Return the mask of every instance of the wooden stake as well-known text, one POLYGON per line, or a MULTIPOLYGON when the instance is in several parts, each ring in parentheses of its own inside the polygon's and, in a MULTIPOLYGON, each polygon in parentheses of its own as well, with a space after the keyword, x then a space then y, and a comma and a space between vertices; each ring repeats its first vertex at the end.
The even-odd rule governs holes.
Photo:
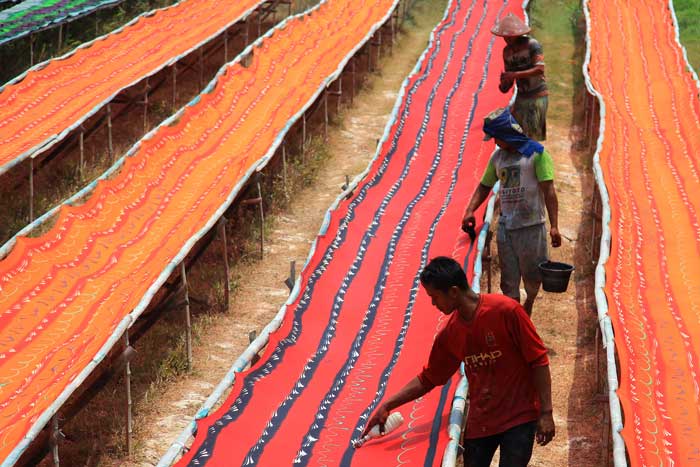
POLYGON ((224 312, 228 312, 230 305, 230 270, 229 266, 227 246, 226 225, 226 218, 222 216, 222 217, 219 221, 219 231, 223 246, 224 272, 224 312))
POLYGON ((34 35, 32 34, 29 35, 30 49, 30 66, 33 66, 34 64, 34 35))
POLYGON ((351 87, 351 105, 354 101, 355 92, 356 78, 356 69, 355 58, 354 56, 351 60, 351 74, 352 78, 351 87))
POLYGON ((306 112, 304 112, 302 118, 302 137, 301 146, 302 162, 306 161, 305 160, 305 153, 306 131, 306 112))
POLYGON ((173 87, 172 92, 172 107, 174 111, 176 109, 177 93, 177 88, 176 90, 177 82, 177 64, 173 64, 172 73, 172 83, 173 87))
POLYGON ((111 161, 114 161, 113 147, 112 132, 112 119, 111 104, 107 104, 107 115, 108 137, 108 153, 111 161))
POLYGON ((228 61, 228 30, 227 28, 224 32, 224 62, 227 63, 228 61))
POLYGON ((62 47, 63 37, 63 24, 60 24, 58 30, 58 35, 57 50, 59 53, 62 47))
POLYGON ((326 87, 323 92, 324 117, 324 140, 327 141, 328 139, 328 124, 329 120, 328 113, 328 91, 326 87))
MULTIPOLYGON (((126 393, 126 438, 127 454, 130 458, 133 452, 132 439, 133 422, 132 421, 132 405, 131 382, 131 378, 130 361, 127 359, 124 370, 126 393)), ((130 347, 129 340, 128 329, 124 334, 124 338, 125 350, 130 347)))
POLYGON ((34 181, 33 176, 34 162, 34 158, 30 157, 29 181, 30 189, 29 217, 29 223, 33 222, 34 218, 34 181))
POLYGON ((288 201, 289 197, 289 196, 287 184, 287 164, 286 149, 286 145, 283 141, 282 146, 282 152, 283 174, 283 186, 285 197, 288 201))
POLYGON ((84 132, 81 125, 81 129, 79 137, 79 143, 80 153, 79 158, 80 156, 79 163, 79 176, 81 181, 83 180, 84 174, 84 132))
POLYGON ((150 86, 149 85, 149 80, 150 79, 146 78, 144 93, 144 102, 143 100, 144 108, 144 114, 143 127, 144 135, 147 131, 148 127, 148 108, 149 100, 148 98, 150 86))
POLYGON ((58 444, 60 433, 58 421, 58 416, 57 414, 52 417, 51 422, 51 427, 50 444, 52 456, 52 460, 53 466, 58 467, 60 466, 60 461, 59 457, 58 444))
POLYGON ((257 183, 258 192, 258 196, 260 200, 259 206, 260 214, 260 251, 261 259, 265 258, 264 257, 264 211, 262 195, 260 182, 257 183))
POLYGON ((199 81, 199 86, 200 90, 203 89, 204 85, 204 63, 203 48, 199 48, 199 66, 200 70, 199 81))
POLYGON ((181 264, 181 279, 184 292, 185 315, 186 323, 186 349, 188 370, 191 370, 192 366, 192 331, 189 298, 185 264, 183 260, 181 264))

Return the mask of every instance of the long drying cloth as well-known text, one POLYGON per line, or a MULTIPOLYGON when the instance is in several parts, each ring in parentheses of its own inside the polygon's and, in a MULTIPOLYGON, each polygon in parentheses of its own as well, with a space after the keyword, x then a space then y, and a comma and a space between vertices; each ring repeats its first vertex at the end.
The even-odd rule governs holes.
MULTIPOLYGON (((698 99, 698 83, 689 69, 680 45, 669 3, 655 0, 624 1, 588 0, 587 5, 589 15, 590 81, 602 98, 603 110, 598 155, 609 202, 610 255, 605 268, 604 289, 614 330, 621 374, 618 394, 624 414, 623 437, 632 466, 659 465, 700 466, 700 287, 700 103, 698 99)), ((603 248, 602 257, 607 257, 607 248, 603 248)))
POLYGON ((388 18, 396 0, 335 0, 326 2, 307 16, 286 22, 248 49, 252 53, 245 66, 238 61, 222 69, 215 81, 193 103, 141 140, 118 165, 118 173, 103 177, 83 205, 63 205, 51 230, 37 238, 20 237, 9 255, 0 262, 0 459, 10 465, 62 403, 82 382, 140 313, 188 252, 218 221, 252 173, 269 159, 291 125, 327 87, 358 48, 388 18))
POLYGON ((264 0, 184 0, 175 5, 140 16, 122 28, 82 46, 65 56, 45 62, 0 89, 0 175, 38 151, 50 148, 100 109, 121 91, 156 73, 209 41, 261 5, 264 0))
POLYGON ((350 446, 382 399, 415 377, 427 359, 435 335, 445 320, 419 285, 419 272, 431 257, 447 254, 459 260, 471 274, 476 247, 460 229, 462 213, 494 148, 493 143, 484 142, 480 124, 489 110, 507 104, 507 97, 497 91, 503 42, 488 32, 499 17, 509 12, 519 12, 519 3, 487 0, 453 0, 416 72, 406 81, 394 118, 386 133, 377 156, 351 198, 340 202, 332 212, 300 279, 300 294, 286 309, 284 322, 272 335, 262 359, 248 371, 237 375, 232 391, 219 410, 200 420, 194 444, 178 465, 203 466, 358 465, 439 465, 447 442, 448 414, 459 377, 400 409, 407 423, 390 435, 356 450, 350 446))

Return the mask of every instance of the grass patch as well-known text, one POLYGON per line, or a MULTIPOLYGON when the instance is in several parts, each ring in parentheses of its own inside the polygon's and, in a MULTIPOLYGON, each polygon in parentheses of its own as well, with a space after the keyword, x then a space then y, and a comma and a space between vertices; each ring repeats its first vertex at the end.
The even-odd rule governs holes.
POLYGON ((548 111, 548 120, 563 125, 569 125, 580 119, 581 106, 576 105, 581 97, 579 95, 583 85, 582 64, 585 51, 585 25, 580 0, 536 0, 530 2, 529 13, 534 36, 543 46, 545 57, 547 82, 550 92, 550 99, 548 111))
POLYGON ((677 16, 680 33, 681 42, 686 48, 689 62, 697 72, 700 68, 700 0, 674 0, 673 5, 677 16))

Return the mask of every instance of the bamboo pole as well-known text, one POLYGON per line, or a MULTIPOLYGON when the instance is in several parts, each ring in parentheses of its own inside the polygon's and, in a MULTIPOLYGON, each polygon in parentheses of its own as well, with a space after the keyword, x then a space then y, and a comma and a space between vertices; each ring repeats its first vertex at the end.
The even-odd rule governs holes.
POLYGON ((79 137, 79 175, 81 182, 84 177, 84 130, 81 124, 81 129, 79 137))
POLYGON ((262 196, 261 185, 258 181, 257 185, 259 201, 260 219, 260 254, 262 260, 264 257, 264 209, 262 196))
POLYGON ((52 426, 50 439, 50 443, 52 455, 52 462, 54 467, 60 467, 60 461, 58 447, 58 442, 60 434, 59 426, 58 421, 58 415, 54 415, 52 418, 52 426))
POLYGON ((174 63, 172 69, 172 83, 173 87, 172 92, 172 109, 174 110, 176 109, 177 95, 177 63, 174 63))

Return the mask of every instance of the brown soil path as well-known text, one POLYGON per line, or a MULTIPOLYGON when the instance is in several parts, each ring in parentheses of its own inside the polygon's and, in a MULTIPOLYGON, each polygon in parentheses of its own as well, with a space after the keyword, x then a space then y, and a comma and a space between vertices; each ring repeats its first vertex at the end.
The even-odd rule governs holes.
POLYGON ((339 194, 346 175, 352 177, 364 170, 375 152, 377 140, 382 134, 403 80, 413 67, 426 45, 430 32, 442 15, 445 0, 418 1, 412 13, 413 21, 408 21, 392 55, 383 58, 380 72, 371 76, 352 107, 341 112, 340 125, 330 128, 327 149, 330 155, 318 171, 313 184, 295 195, 288 209, 275 214, 272 227, 266 239, 265 257, 262 261, 238 265, 236 271, 236 292, 232 300, 229 314, 211 314, 198 332, 203 338, 194 346, 194 367, 191 373, 173 380, 164 388, 149 393, 136 404, 134 421, 135 441, 134 455, 127 462, 118 454, 110 459, 101 459, 100 465, 142 466, 155 464, 186 425, 232 364, 248 345, 248 333, 253 330, 259 331, 273 318, 287 298, 288 290, 282 281, 288 276, 290 260, 303 264, 328 207, 339 194))

